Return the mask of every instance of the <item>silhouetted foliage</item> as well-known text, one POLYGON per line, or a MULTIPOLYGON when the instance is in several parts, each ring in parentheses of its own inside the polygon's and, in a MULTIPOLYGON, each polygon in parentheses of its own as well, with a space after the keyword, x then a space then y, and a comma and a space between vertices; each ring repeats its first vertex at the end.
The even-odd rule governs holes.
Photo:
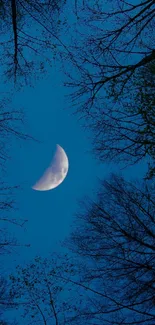
POLYGON ((138 1, 135 4, 124 1, 117 1, 99 1, 87 2, 86 8, 80 18, 77 28, 76 38, 73 43, 71 48, 75 63, 74 66, 74 74, 67 70, 67 80, 66 85, 71 88, 71 102, 77 107, 76 111, 79 115, 79 117, 84 119, 84 127, 92 128, 94 136, 92 141, 96 157, 103 161, 111 160, 125 162, 134 163, 140 160, 147 155, 154 157, 154 145, 155 141, 154 128, 155 124, 154 101, 155 74, 154 73, 155 51, 153 42, 155 26, 155 6, 154 1, 149 0, 145 1, 138 1), (147 112, 150 117, 145 117, 147 112))
POLYGON ((111 95, 115 96, 121 96, 124 88, 128 86, 127 84, 134 72, 143 66, 151 62, 155 59, 155 51, 153 46, 154 42, 153 37, 153 32, 155 12, 154 4, 154 0, 140 1, 136 4, 132 4, 128 3, 124 0, 120 2, 116 0, 112 4, 110 0, 105 4, 101 1, 85 2, 85 11, 81 16, 78 24, 85 28, 85 32, 81 33, 81 39, 75 40, 75 47, 72 43, 72 49, 78 63, 79 70, 77 76, 80 77, 79 81, 71 83, 70 85, 78 88, 77 96, 84 96, 84 100, 88 99, 85 109, 89 111, 93 101, 97 96, 98 92, 107 84, 107 89, 111 88, 111 95))
POLYGON ((107 181, 103 181, 96 201, 85 198, 81 205, 81 212, 77 213, 76 226, 68 242, 68 246, 75 252, 82 257, 83 263, 87 266, 87 270, 81 276, 81 283, 77 284, 86 289, 88 294, 92 292, 92 296, 85 298, 85 302, 81 307, 74 319, 76 325, 89 321, 96 324, 120 324, 124 325, 135 324, 149 324, 153 325, 155 321, 155 225, 155 189, 152 188, 152 184, 145 181, 141 184, 128 182, 121 177, 114 175, 107 181))
POLYGON ((1 37, 1 48, 3 60, 4 72, 7 78, 13 78, 15 82, 24 80, 26 84, 30 83, 31 77, 33 73, 39 77, 37 71, 38 69, 39 73, 43 72, 47 61, 50 63, 48 55, 50 52, 50 58, 56 54, 57 48, 60 44, 58 36, 58 32, 60 27, 60 14, 65 3, 65 0, 53 1, 44 1, 26 0, 22 1, 18 0, 5 0, 0 2, 1 37))
POLYGON ((10 285, 10 281, 3 276, 1 276, 0 279, 0 324, 3 325, 17 325, 17 324, 14 320, 13 322, 7 321, 4 318, 4 313, 9 310, 13 308, 15 308, 14 298, 11 291, 10 285), (3 321, 2 319, 3 317, 3 321))
POLYGON ((155 213, 155 189, 152 181, 134 182, 125 181, 123 177, 112 175, 110 179, 102 182, 96 201, 85 198, 81 204, 81 212, 77 213, 76 225, 67 243, 70 249, 81 258, 80 263, 78 258, 69 256, 60 257, 56 255, 48 259, 38 257, 25 267, 17 266, 17 273, 10 276, 12 283, 12 293, 14 301, 23 317, 32 323, 50 324, 51 320, 57 324, 73 324, 80 325, 84 323, 121 325, 140 324, 153 325, 155 320, 154 308, 155 304, 155 289, 154 285, 155 277, 155 213))
MULTIPOLYGON (((155 81, 155 51, 153 41, 155 9, 154 0, 139 1, 135 4, 124 1, 85 1, 81 11, 76 0, 75 5, 76 17, 78 21, 76 36, 69 47, 59 37, 62 16, 65 22, 62 10, 66 1, 7 0, 0 2, 1 41, 3 72, 7 79, 13 78, 14 82, 30 84, 32 72, 37 76, 46 69, 46 63, 51 64, 57 53, 65 66, 68 80, 66 85, 76 90, 71 96, 74 105, 78 104, 77 113, 85 119, 84 125, 93 130, 93 145, 96 156, 102 161, 113 161, 133 164, 148 156, 150 165, 146 179, 140 183, 126 181, 123 177, 114 175, 107 181, 103 181, 96 200, 85 199, 81 206, 82 210, 77 215, 77 223, 67 244, 75 254, 81 258, 81 262, 77 259, 72 262, 71 257, 44 259, 38 257, 26 266, 18 266, 16 272, 10 276, 11 288, 3 277, 0 284, 1 295, 0 302, 4 309, 17 308, 22 317, 30 324, 82 325, 87 324, 137 325, 135 324, 154 325, 155 321, 155 188, 153 182, 155 171, 155 99, 154 95, 155 81)), ((6 103, 0 105, 0 163, 5 166, 8 156, 8 141, 13 136, 24 139, 30 138, 22 133, 19 125, 24 120, 21 112, 8 109, 6 103)), ((17 209, 11 192, 17 188, 7 186, 2 182, 1 188, 2 200, 0 204, 0 222, 23 225, 25 221, 18 222, 11 212, 17 209)), ((10 252, 11 248, 18 245, 17 241, 10 236, 4 227, 1 232, 0 252, 10 252)), ((7 324, 4 319, 1 324, 7 324)))
POLYGON ((33 261, 24 267, 20 266, 17 267, 17 273, 10 276, 12 283, 12 292, 19 310, 19 314, 29 323, 34 324, 38 323, 39 324, 50 325, 51 323, 56 325, 63 324, 70 324, 70 320, 80 303, 80 295, 78 295, 78 302, 75 296, 78 292, 77 288, 72 286, 69 281, 64 279, 62 275, 71 276, 74 272, 73 264, 71 262, 71 258, 66 255, 63 256, 52 254, 52 258, 47 259, 47 258, 36 257, 33 261), (74 297, 77 302, 77 304, 75 304, 74 297))
POLYGON ((155 98, 154 94, 155 84, 155 60, 152 63, 139 69, 131 80, 130 88, 126 90, 116 105, 113 101, 113 106, 106 104, 104 106, 104 112, 103 110, 103 106, 90 115, 90 119, 88 123, 91 127, 94 133, 93 144, 96 156, 102 161, 109 161, 113 160, 119 162, 129 164, 133 164, 145 158, 149 158, 151 162, 152 168, 150 168, 149 177, 154 177, 155 151, 155 98))

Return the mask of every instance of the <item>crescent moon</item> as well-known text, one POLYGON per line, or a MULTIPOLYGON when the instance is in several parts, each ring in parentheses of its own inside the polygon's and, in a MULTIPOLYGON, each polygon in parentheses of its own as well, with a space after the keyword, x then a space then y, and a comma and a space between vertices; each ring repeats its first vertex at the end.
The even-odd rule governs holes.
POLYGON ((55 188, 62 183, 66 176, 68 171, 69 165, 68 158, 65 152, 61 146, 57 144, 57 148, 54 156, 50 165, 45 171, 43 174, 43 175, 35 184, 35 185, 31 188, 38 191, 45 191, 50 190, 55 188))

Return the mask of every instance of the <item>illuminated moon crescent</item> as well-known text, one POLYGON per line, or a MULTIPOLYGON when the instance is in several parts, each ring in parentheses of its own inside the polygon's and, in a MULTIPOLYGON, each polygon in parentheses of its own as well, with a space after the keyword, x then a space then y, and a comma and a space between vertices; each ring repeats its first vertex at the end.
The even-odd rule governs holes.
POLYGON ((58 145, 57 144, 57 148, 55 154, 51 163, 49 167, 45 171, 43 175, 36 183, 32 188, 32 189, 40 191, 45 191, 50 190, 55 188, 62 183, 66 176, 68 171, 69 165, 68 159, 66 154, 62 147, 58 145))

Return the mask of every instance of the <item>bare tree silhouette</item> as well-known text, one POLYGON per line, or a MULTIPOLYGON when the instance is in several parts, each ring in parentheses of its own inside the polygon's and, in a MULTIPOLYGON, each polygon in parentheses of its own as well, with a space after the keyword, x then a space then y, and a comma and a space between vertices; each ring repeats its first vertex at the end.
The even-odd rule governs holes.
POLYGON ((155 269, 154 265, 155 259, 155 220, 154 216, 155 208, 155 189, 152 188, 152 183, 144 181, 143 184, 133 183, 125 181, 121 176, 113 175, 109 180, 103 181, 96 201, 92 201, 87 198, 81 203, 81 212, 77 213, 76 224, 67 245, 75 252, 82 257, 83 263, 87 268, 84 273, 80 275, 81 282, 73 281, 75 285, 80 286, 86 290, 88 296, 73 320, 77 324, 84 322, 91 321, 95 324, 121 324, 125 325, 134 324, 154 324, 155 318, 154 310, 155 304, 155 269))
POLYGON ((7 1, 1 1, 0 12, 0 18, 2 27, 1 36, 1 46, 3 61, 4 73, 7 78, 13 78, 15 83, 18 81, 18 84, 23 83, 30 84, 32 73, 34 77, 39 78, 38 70, 40 73, 45 71, 45 67, 47 63, 51 64, 50 58, 55 56, 59 46, 60 46, 58 35, 60 28, 60 14, 65 4, 65 0, 55 1, 48 1, 44 2, 31 0, 32 1, 23 0, 25 1, 15 0, 7 1))
MULTIPOLYGON (((155 58, 155 52, 153 43, 155 19, 155 6, 154 1, 139 1, 135 4, 123 0, 112 2, 108 1, 104 5, 102 1, 87 2, 86 8, 83 14, 79 20, 79 28, 76 35, 79 35, 72 44, 71 48, 74 59, 74 74, 66 70, 67 77, 66 84, 71 90, 71 104, 80 118, 84 120, 83 124, 85 128, 90 128, 93 130, 92 141, 95 154, 102 161, 119 161, 132 164, 148 156, 154 159, 154 143, 155 139, 154 130, 155 123, 154 100, 155 74, 154 66, 155 58)), ((150 174, 152 177, 154 168, 152 163, 152 171, 150 174)))

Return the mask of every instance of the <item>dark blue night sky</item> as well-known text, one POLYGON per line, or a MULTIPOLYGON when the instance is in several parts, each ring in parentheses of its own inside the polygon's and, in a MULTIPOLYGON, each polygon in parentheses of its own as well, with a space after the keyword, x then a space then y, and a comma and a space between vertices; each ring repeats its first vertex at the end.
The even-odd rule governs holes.
MULTIPOLYGON (((80 211, 79 205, 79 201, 86 196, 91 198, 95 201, 100 179, 106 179, 114 172, 122 174, 127 180, 142 180, 148 168, 147 160, 143 159, 140 163, 128 166, 124 169, 124 165, 104 162, 100 163, 95 157, 92 152, 93 147, 91 142, 92 138, 91 129, 84 129, 83 124, 75 110, 69 98, 69 89, 63 85, 66 77, 62 69, 59 61, 56 61, 41 78, 35 81, 33 87, 27 86, 19 88, 13 88, 10 83, 0 84, 0 91, 3 95, 10 96, 10 106, 14 109, 21 109, 24 113, 24 122, 21 126, 23 133, 30 135, 33 139, 20 140, 12 137, 12 140, 9 153, 10 157, 5 164, 6 170, 3 175, 7 183, 11 186, 18 185, 19 187, 15 192, 15 201, 17 201, 17 210, 10 213, 20 220, 26 220, 23 227, 7 223, 8 233, 12 234, 18 241, 19 246, 13 248, 10 254, 6 254, 2 257, 4 276, 14 272, 17 265, 25 265, 31 261, 37 256, 48 257, 55 253, 69 252, 64 243, 71 233, 77 211, 80 211), (57 143, 63 148, 68 156, 69 164, 68 174, 62 183, 54 189, 47 191, 34 191, 32 187, 51 163, 57 143)), ((68 7, 66 13, 69 17, 71 25, 73 23, 71 13, 67 13, 68 7)), ((11 318, 15 316, 16 311, 10 311, 11 318)), ((65 44, 70 41, 66 34, 65 44)))
MULTIPOLYGON (((68 106, 66 92, 62 82, 63 76, 55 71, 55 75, 48 79, 46 78, 38 82, 34 88, 26 88, 15 95, 13 99, 14 106, 20 107, 24 107, 26 114, 26 120, 25 131, 40 141, 21 141, 15 140, 11 149, 11 159, 8 163, 7 176, 10 183, 22 186, 17 192, 17 197, 18 207, 17 216, 28 220, 23 229, 16 226, 11 226, 11 230, 22 244, 31 244, 30 248, 19 247, 15 249, 15 253, 9 256, 5 256, 5 262, 8 270, 7 258, 9 262, 10 271, 14 265, 23 262, 27 262, 37 255, 46 256, 53 251, 63 251, 64 247, 60 244, 69 234, 74 219, 74 215, 78 207, 78 200, 85 195, 91 196, 94 195, 98 187, 98 178, 106 179, 111 171, 119 171, 118 166, 104 164, 99 165, 90 152, 92 148, 88 133, 81 127, 81 124, 68 106), (34 183, 40 177, 51 161, 56 148, 57 143, 63 147, 67 154, 69 161, 69 169, 67 177, 61 185, 51 191, 41 192, 32 190, 31 187, 34 183)), ((145 169, 145 164, 141 164, 122 171, 128 178, 142 176, 145 169)))
POLYGON ((18 233, 18 237, 20 242, 31 244, 31 248, 19 248, 20 255, 9 257, 14 258, 19 262, 21 259, 26 261, 37 254, 46 255, 53 250, 61 250, 59 242, 65 238, 69 233, 69 228, 72 223, 73 217, 77 207, 77 200, 87 193, 90 194, 97 184, 97 180, 96 176, 106 175, 107 170, 102 166, 97 166, 97 163, 88 151, 92 148, 84 130, 80 126, 75 116, 71 115, 71 111, 67 108, 67 101, 64 96, 65 92, 62 86, 61 76, 59 81, 57 77, 57 83, 51 79, 39 82, 34 89, 26 89, 15 96, 14 105, 18 106, 22 105, 26 111, 27 119, 27 124, 24 130, 41 142, 29 141, 14 141, 11 151, 12 158, 8 163, 8 177, 12 184, 20 184, 21 190, 17 191, 17 197, 19 208, 17 214, 28 221, 25 225, 26 229, 24 230, 14 227, 15 233, 18 233), (63 147, 67 154, 69 161, 69 171, 67 176, 63 183, 58 187, 50 191, 40 192, 32 190, 31 187, 49 165, 51 161, 56 148, 57 143, 63 147))

